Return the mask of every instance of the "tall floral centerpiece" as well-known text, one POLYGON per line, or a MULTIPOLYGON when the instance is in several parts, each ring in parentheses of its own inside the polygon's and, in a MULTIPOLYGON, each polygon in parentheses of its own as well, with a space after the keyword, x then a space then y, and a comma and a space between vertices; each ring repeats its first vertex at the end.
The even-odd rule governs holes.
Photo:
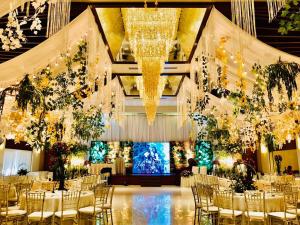
POLYGON ((275 155, 274 158, 276 164, 277 174, 280 175, 281 175, 281 168, 282 156, 280 155, 275 155))
POLYGON ((65 175, 65 165, 67 162, 67 158, 70 154, 71 153, 70 149, 66 143, 62 142, 56 142, 52 147, 50 150, 49 155, 50 155, 49 164, 49 168, 53 171, 54 175, 54 178, 58 180, 59 182, 59 190, 65 190, 65 189, 64 185, 66 176, 65 175))

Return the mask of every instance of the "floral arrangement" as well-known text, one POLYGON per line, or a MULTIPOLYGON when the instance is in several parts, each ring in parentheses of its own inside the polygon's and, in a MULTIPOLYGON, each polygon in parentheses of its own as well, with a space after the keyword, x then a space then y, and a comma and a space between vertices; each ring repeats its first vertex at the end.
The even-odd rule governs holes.
POLYGON ((2 49, 6 51, 17 49, 22 47, 22 42, 26 42, 26 37, 21 28, 25 25, 30 24, 30 29, 36 36, 40 30, 41 31, 42 27, 41 22, 39 15, 45 11, 48 0, 31 0, 27 2, 27 11, 24 16, 20 15, 21 11, 24 11, 24 7, 20 11, 16 9, 10 12, 8 16, 8 21, 5 28, 0 28, 0 44, 2 44, 2 49), (29 7, 33 7, 34 11, 34 15, 29 15, 29 7))
POLYGON ((277 174, 280 175, 281 173, 281 163, 283 159, 281 155, 275 155, 274 158, 275 163, 276 163, 277 174))
POLYGON ((184 170, 181 172, 181 176, 184 177, 188 177, 193 175, 193 172, 188 170, 184 170))

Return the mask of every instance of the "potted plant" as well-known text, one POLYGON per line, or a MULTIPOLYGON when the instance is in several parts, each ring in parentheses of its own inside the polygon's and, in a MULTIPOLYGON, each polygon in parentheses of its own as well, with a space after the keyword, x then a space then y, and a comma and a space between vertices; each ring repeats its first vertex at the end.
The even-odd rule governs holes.
POLYGON ((274 158, 276 164, 277 174, 280 175, 281 175, 281 164, 282 160, 283 160, 281 155, 275 155, 274 158))
POLYGON ((49 166, 54 173, 54 175, 55 179, 59 181, 59 190, 65 190, 64 183, 66 178, 65 169, 65 165, 67 162, 67 158, 70 154, 71 152, 67 144, 63 142, 56 142, 52 147, 50 150, 50 157, 49 161, 50 165, 49 166))
POLYGON ((28 174, 28 170, 23 168, 20 168, 17 172, 18 175, 21 176, 26 176, 28 174))

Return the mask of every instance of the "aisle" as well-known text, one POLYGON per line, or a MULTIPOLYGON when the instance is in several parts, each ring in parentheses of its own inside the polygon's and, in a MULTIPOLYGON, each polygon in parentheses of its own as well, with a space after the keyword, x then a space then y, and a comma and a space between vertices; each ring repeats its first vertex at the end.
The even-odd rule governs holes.
POLYGON ((194 203, 192 193, 190 188, 182 188, 173 186, 153 187, 149 187, 131 186, 127 187, 121 186, 116 187, 113 203, 113 208, 114 224, 119 225, 188 225, 193 224, 194 203))

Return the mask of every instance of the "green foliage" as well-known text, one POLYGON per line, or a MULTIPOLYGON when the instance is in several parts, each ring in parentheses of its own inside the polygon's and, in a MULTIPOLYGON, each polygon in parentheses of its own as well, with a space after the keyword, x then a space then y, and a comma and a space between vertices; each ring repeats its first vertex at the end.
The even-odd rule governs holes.
POLYGON ((70 147, 71 154, 76 155, 78 155, 82 153, 87 153, 89 150, 88 146, 80 143, 74 143, 76 144, 72 144, 70 147))
POLYGON ((284 35, 288 34, 288 32, 293 31, 300 31, 300 1, 298 0, 288 0, 281 13, 279 24, 279 27, 278 32, 284 35))
POLYGON ((95 109, 93 106, 88 112, 78 111, 73 112, 73 114, 74 122, 72 126, 74 130, 75 137, 85 141, 88 141, 92 139, 96 139, 100 137, 104 131, 104 126, 105 126, 101 109, 95 109))
POLYGON ((34 113, 36 109, 42 105, 42 96, 32 83, 29 78, 29 77, 28 73, 21 82, 20 82, 18 90, 18 94, 16 95, 16 99, 18 107, 24 111, 28 109, 29 105, 30 106, 33 113, 34 113))
POLYGON ((286 85, 285 86, 289 100, 291 100, 293 91, 297 89, 297 85, 296 80, 297 76, 300 72, 300 65, 296 63, 292 62, 290 63, 279 60, 276 64, 272 64, 266 67, 265 72, 268 78, 267 83, 268 96, 270 101, 273 102, 273 101, 272 91, 276 86, 280 94, 282 91, 282 85, 286 85))

